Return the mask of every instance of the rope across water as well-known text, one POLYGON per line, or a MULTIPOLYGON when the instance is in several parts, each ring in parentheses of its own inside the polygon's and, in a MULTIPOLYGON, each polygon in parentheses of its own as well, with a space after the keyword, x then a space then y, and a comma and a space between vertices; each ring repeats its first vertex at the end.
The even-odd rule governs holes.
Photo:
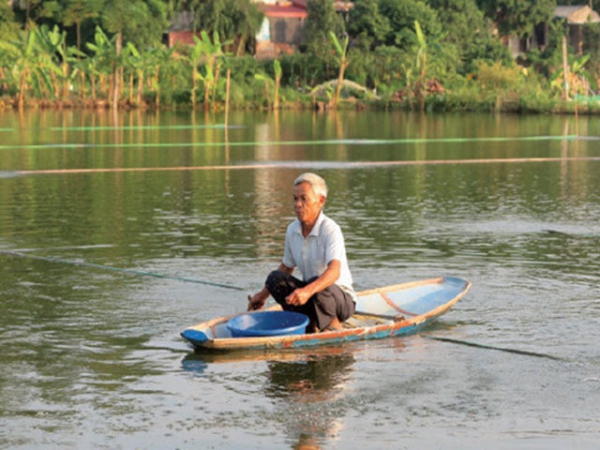
POLYGON ((103 265, 81 261, 67 260, 59 258, 35 255, 21 252, 5 250, 0 250, 0 254, 13 257, 24 258, 54 263, 64 264, 122 273, 130 275, 151 277, 169 279, 206 285, 240 291, 245 290, 239 287, 202 280, 178 276, 175 276, 151 272, 103 265))

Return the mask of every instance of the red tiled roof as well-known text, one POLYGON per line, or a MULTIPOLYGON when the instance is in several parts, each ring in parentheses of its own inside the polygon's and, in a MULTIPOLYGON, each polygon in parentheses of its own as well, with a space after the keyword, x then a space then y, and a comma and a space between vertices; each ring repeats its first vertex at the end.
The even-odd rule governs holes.
POLYGON ((294 6, 271 5, 263 4, 258 7, 262 10, 266 17, 287 18, 306 18, 307 14, 306 9, 294 6))

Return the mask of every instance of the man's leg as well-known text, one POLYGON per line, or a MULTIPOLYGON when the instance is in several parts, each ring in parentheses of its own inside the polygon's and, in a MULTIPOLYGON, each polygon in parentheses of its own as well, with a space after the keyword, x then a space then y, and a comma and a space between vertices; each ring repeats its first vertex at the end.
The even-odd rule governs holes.
POLYGON ((355 304, 351 296, 336 285, 333 285, 314 295, 313 298, 315 307, 316 325, 321 332, 331 325, 332 328, 341 328, 341 323, 348 319, 354 312, 355 308, 355 304))
POLYGON ((322 331, 331 324, 335 327, 341 327, 341 323, 348 319, 354 312, 355 308, 355 304, 351 296, 345 292, 337 285, 333 285, 314 295, 306 304, 299 307, 288 305, 285 299, 289 295, 296 289, 305 286, 317 278, 310 279, 307 283, 281 271, 274 271, 269 274, 266 283, 266 287, 273 298, 281 305, 284 310, 303 313, 309 317, 310 323, 307 328, 310 332, 314 329, 322 331))
POLYGON ((302 313, 309 317, 310 322, 307 328, 308 332, 312 332, 315 326, 315 310, 313 302, 309 300, 305 305, 299 306, 288 305, 285 299, 295 290, 308 284, 307 283, 284 272, 276 270, 270 273, 266 281, 266 286, 268 291, 278 304, 280 304, 283 310, 302 313))

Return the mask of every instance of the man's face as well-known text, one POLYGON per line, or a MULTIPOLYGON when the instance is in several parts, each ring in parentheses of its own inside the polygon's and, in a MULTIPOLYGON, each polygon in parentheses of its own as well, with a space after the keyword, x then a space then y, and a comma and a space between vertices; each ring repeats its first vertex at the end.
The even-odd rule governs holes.
POLYGON ((316 220, 325 203, 325 196, 317 196, 309 183, 304 182, 294 186, 293 190, 294 194, 294 207, 297 218, 304 224, 313 224, 316 220))

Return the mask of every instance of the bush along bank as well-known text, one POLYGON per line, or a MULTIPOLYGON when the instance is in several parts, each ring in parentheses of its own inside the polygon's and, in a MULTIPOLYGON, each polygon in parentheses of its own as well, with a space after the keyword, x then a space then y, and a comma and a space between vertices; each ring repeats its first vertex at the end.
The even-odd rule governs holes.
POLYGON ((599 113, 598 102, 575 69, 582 66, 582 58, 570 62, 569 83, 562 83, 561 71, 555 70, 550 78, 531 68, 511 60, 476 62, 469 73, 454 72, 437 61, 432 51, 427 59, 426 46, 416 47, 413 52, 401 52, 394 48, 378 48, 374 51, 348 46, 348 40, 340 41, 331 33, 331 51, 322 59, 308 53, 284 55, 274 60, 258 60, 251 56, 234 57, 226 52, 217 35, 210 37, 204 32, 191 46, 168 49, 162 46, 141 52, 129 42, 117 57, 115 39, 107 36, 102 29, 96 28, 95 44, 91 46, 89 55, 67 46, 62 31, 43 26, 30 30, 24 51, 4 46, 0 54, 0 109, 17 108, 168 108, 218 110, 225 109, 315 109, 323 111, 337 109, 400 109, 430 111, 486 111, 528 113, 599 113), (571 92, 566 92, 565 86, 571 86, 571 92))

